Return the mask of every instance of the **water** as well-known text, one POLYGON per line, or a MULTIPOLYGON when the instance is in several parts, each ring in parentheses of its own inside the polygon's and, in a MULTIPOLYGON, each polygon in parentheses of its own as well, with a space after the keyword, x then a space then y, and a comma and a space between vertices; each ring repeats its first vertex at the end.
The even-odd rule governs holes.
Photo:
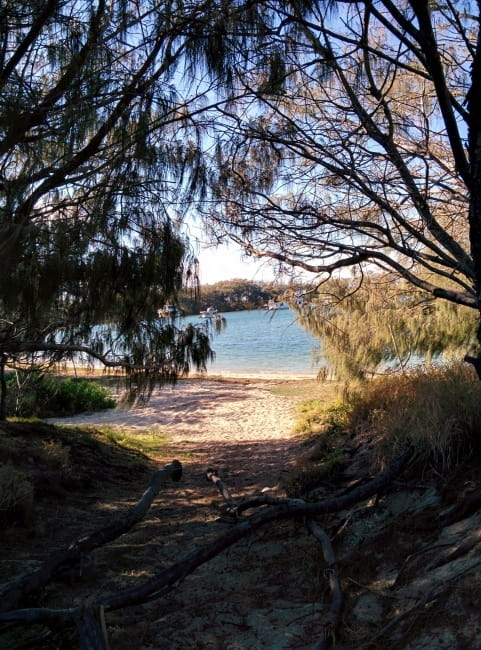
MULTIPOLYGON (((271 377, 295 376, 300 377, 315 377, 319 368, 314 364, 312 351, 319 348, 319 343, 295 321, 295 312, 286 309, 275 311, 254 310, 223 313, 228 325, 219 335, 215 335, 212 344, 216 357, 214 362, 208 365, 208 375, 271 377)), ((188 319, 195 323, 197 319, 188 319)))

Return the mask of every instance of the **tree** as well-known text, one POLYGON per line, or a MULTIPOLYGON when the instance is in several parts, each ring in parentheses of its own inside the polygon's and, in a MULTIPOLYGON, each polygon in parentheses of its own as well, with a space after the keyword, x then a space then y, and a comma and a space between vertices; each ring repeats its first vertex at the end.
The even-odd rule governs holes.
POLYGON ((218 90, 228 85, 229 68, 228 53, 223 44, 231 24, 231 37, 242 42, 260 15, 251 7, 236 29, 237 3, 228 3, 229 11, 223 13, 215 0, 198 3, 110 0, 55 0, 41 1, 5 0, 0 11, 0 249, 3 263, 0 281, 0 418, 5 417, 5 369, 51 363, 82 356, 123 372, 139 387, 149 390, 155 381, 173 381, 192 366, 202 369, 212 353, 207 332, 192 325, 181 331, 172 320, 159 320, 158 312, 165 302, 174 302, 181 285, 196 284, 196 263, 182 230, 183 214, 202 187, 203 170, 199 144, 209 104, 219 101, 218 90))
MULTIPOLYGON (((390 272, 431 296, 481 311, 481 10, 478 3, 434 3, 427 0, 377 1, 334 3, 312 2, 310 15, 301 16, 294 2, 278 11, 278 30, 262 53, 251 52, 235 70, 237 83, 250 91, 250 98, 223 115, 224 132, 219 134, 212 188, 217 205, 205 212, 208 219, 253 256, 271 258, 283 267, 302 269, 318 276, 317 282, 349 267, 366 274, 390 272), (269 54, 275 64, 267 75, 261 61, 269 54)), ((481 376, 481 352, 469 358, 481 376)))
POLYGON ((374 375, 405 371, 414 364, 439 358, 448 359, 459 356, 460 350, 470 350, 476 343, 476 316, 473 310, 449 301, 436 300, 427 293, 414 287, 404 279, 388 274, 371 274, 365 277, 333 278, 326 282, 317 290, 308 294, 310 298, 296 307, 300 324, 321 341, 319 354, 331 373, 342 379, 364 379, 374 375))

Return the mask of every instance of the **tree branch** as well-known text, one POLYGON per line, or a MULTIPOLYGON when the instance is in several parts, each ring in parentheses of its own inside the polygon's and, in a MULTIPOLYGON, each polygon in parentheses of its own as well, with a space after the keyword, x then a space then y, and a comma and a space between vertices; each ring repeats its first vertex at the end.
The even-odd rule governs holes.
POLYGON ((300 517, 313 517, 342 510, 351 506, 376 494, 392 481, 402 470, 410 460, 414 452, 414 448, 410 447, 394 461, 386 470, 370 481, 347 494, 313 503, 308 503, 300 499, 276 498, 267 495, 238 504, 238 513, 249 507, 264 505, 271 506, 241 520, 229 530, 210 544, 190 553, 173 565, 163 570, 141 585, 110 596, 103 597, 99 601, 107 611, 141 603, 154 598, 164 590, 173 588, 197 568, 244 537, 251 534, 262 527, 274 521, 300 517))
MULTIPOLYGON (((123 535, 137 523, 143 519, 166 479, 170 478, 174 481, 180 480, 182 473, 182 464, 175 460, 154 473, 149 486, 136 505, 125 514, 107 526, 75 540, 67 549, 58 552, 50 558, 36 571, 18 580, 0 592, 0 612, 5 612, 18 604, 21 600, 42 588, 60 571, 79 562, 83 555, 123 535)), ((0 620, 4 620, 0 614, 0 620)))

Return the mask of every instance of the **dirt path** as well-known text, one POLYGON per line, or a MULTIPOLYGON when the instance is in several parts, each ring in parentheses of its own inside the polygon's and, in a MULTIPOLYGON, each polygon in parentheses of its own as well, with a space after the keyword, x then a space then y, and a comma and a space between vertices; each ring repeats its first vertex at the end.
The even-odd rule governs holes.
MULTIPOLYGON (((234 498, 253 495, 268 490, 273 494, 278 493, 281 480, 299 452, 300 440, 292 434, 297 398, 272 394, 266 382, 238 382, 187 380, 172 388, 164 388, 153 396, 147 407, 128 411, 118 410, 54 421, 65 424, 86 425, 107 424, 140 431, 156 427, 167 435, 169 442, 159 463, 179 458, 185 470, 180 484, 166 486, 146 520, 131 533, 98 554, 94 574, 98 583, 98 572, 105 574, 104 589, 121 589, 167 566, 221 534, 231 525, 222 518, 223 501, 215 486, 204 479, 206 467, 215 467, 227 483, 234 498), (123 570, 111 570, 113 559, 123 570)), ((317 594, 317 572, 304 558, 312 555, 313 542, 296 523, 288 522, 277 527, 274 533, 262 532, 237 544, 195 571, 167 597, 129 612, 111 613, 108 620, 111 643, 118 650, 129 648, 133 640, 139 650, 167 647, 171 650, 204 649, 308 648, 321 631, 315 629, 320 609, 317 594)))

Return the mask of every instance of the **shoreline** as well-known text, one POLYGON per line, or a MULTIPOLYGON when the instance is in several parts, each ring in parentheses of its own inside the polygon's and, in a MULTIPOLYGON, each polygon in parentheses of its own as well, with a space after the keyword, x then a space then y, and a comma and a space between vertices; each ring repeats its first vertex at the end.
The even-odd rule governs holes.
MULTIPOLYGON (((208 373, 192 372, 185 376, 179 376, 177 382, 193 380, 198 381, 212 381, 233 383, 262 382, 268 383, 277 382, 308 381, 318 381, 316 374, 294 373, 245 373, 239 372, 217 373, 208 373)), ((101 368, 93 368, 86 366, 67 366, 65 367, 54 367, 53 371, 56 375, 67 377, 77 376, 80 378, 97 379, 117 379, 121 382, 123 375, 108 371, 101 368)))

